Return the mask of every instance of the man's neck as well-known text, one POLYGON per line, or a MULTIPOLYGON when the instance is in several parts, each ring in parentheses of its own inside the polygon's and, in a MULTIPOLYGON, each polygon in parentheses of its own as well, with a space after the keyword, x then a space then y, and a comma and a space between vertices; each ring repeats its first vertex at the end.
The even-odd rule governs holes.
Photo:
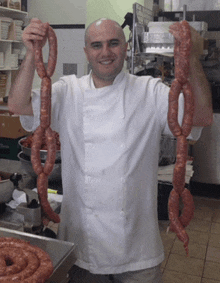
POLYGON ((92 73, 92 75, 91 73, 92 77, 95 88, 100 88, 108 86, 113 84, 115 78, 110 80, 104 80, 99 78, 95 75, 92 73))

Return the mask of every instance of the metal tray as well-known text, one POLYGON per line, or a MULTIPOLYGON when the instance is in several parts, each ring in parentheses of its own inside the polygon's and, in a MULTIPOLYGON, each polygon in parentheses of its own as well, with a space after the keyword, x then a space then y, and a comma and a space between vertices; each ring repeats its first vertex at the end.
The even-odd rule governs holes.
POLYGON ((47 252, 49 254, 54 266, 54 270, 49 280, 45 281, 48 283, 58 283, 67 282, 67 275, 71 267, 72 267, 76 260, 74 252, 75 245, 72 243, 49 238, 45 237, 22 232, 0 227, 0 237, 12 237, 21 239, 30 242, 30 244, 35 245, 47 252))

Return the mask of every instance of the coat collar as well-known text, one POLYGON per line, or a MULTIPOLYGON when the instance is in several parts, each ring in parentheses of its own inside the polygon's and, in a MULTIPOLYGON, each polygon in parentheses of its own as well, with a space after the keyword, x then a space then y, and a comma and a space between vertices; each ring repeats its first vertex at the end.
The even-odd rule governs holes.
MULTIPOLYGON (((113 85, 120 83, 124 77, 125 74, 124 71, 121 71, 116 77, 114 81, 113 80, 113 85)), ((89 88, 91 89, 95 89, 94 81, 93 80, 92 75, 92 71, 90 71, 88 79, 89 79, 88 84, 89 82, 89 88)))

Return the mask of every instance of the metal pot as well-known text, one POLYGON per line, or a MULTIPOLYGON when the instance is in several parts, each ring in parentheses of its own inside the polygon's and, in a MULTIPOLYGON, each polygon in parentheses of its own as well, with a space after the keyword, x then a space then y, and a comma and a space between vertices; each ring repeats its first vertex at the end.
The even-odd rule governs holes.
MULTIPOLYGON (((31 148, 25 147, 22 145, 22 141, 26 139, 26 136, 25 138, 21 138, 18 142, 19 145, 24 154, 30 157, 31 155, 31 148)), ((40 157, 42 161, 45 161, 47 157, 47 150, 40 150, 40 157)), ((57 150, 56 153, 56 160, 61 160, 61 157, 60 150, 57 150)))
MULTIPOLYGON (((33 169, 31 161, 29 156, 25 155, 22 151, 18 154, 18 159, 20 160, 23 168, 26 172, 28 174, 34 178, 38 177, 37 176, 33 169)), ((60 181, 61 179, 61 162, 58 160, 56 160, 52 171, 50 175, 48 176, 48 180, 51 181, 60 181)), ((42 160, 41 164, 44 166, 44 162, 42 160)))
POLYGON ((11 173, 8 173, 0 171, 0 175, 2 180, 0 182, 0 203, 6 203, 10 201, 12 197, 12 194, 14 190, 14 186, 10 179, 11 173))
POLYGON ((174 164, 176 159, 176 144, 177 142, 175 138, 170 136, 164 135, 161 136, 160 145, 159 162, 159 166, 163 166, 167 165, 174 164))

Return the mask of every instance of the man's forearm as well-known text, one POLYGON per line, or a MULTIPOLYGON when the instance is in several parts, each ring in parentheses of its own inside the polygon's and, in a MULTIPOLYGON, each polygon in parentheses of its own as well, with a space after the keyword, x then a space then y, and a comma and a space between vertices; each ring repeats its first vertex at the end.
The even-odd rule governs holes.
POLYGON ((34 57, 32 52, 27 52, 24 61, 23 61, 18 74, 10 90, 8 100, 8 105, 9 111, 16 114, 31 115, 33 114, 31 102, 31 94, 32 86, 34 75, 35 70, 34 57))
POLYGON ((190 62, 190 81, 192 89, 194 96, 195 105, 194 116, 193 125, 196 126, 207 126, 211 124, 213 119, 212 100, 212 95, 210 86, 203 69, 201 62, 197 58, 193 57, 190 62))

